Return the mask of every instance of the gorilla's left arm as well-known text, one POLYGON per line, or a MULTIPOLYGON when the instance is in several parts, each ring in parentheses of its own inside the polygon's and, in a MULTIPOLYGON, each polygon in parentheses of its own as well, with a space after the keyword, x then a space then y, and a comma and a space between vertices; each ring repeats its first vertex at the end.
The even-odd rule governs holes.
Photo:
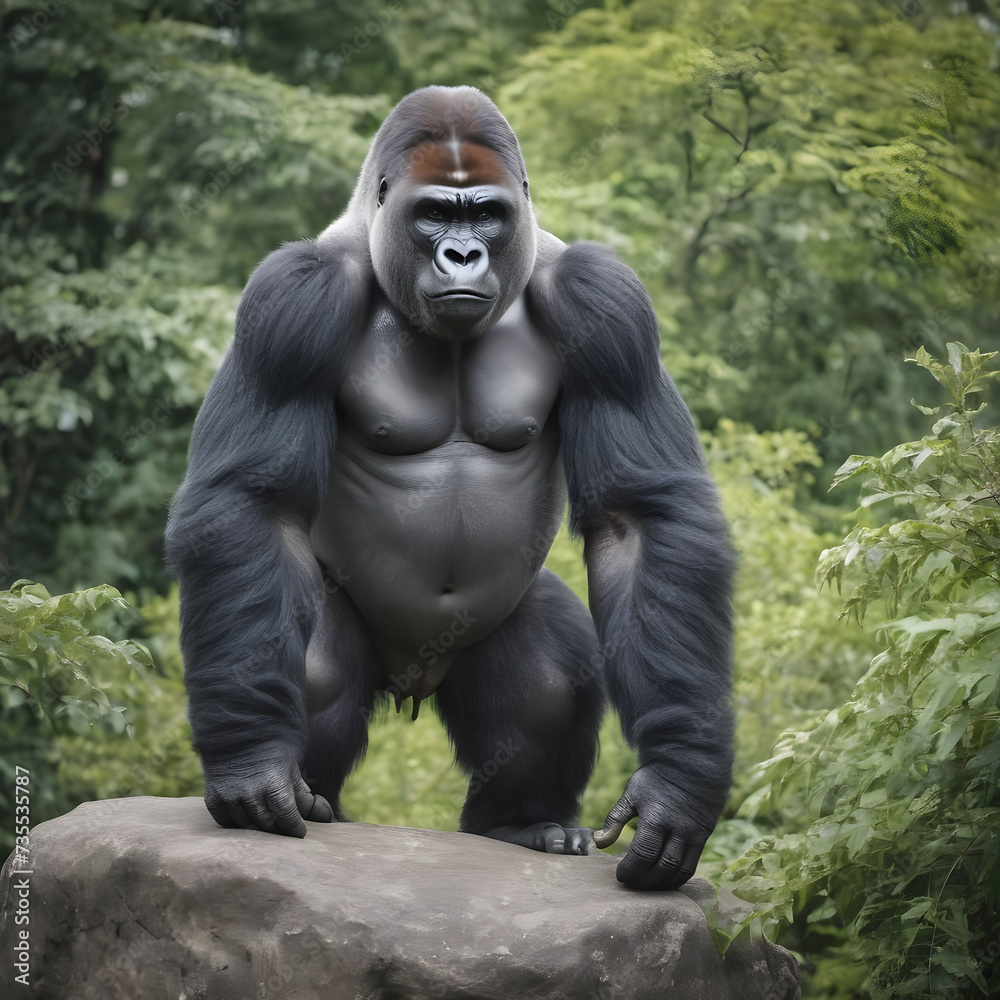
POLYGON ((559 413, 562 453, 569 487, 571 526, 585 538, 591 609, 601 639, 610 692, 628 743, 636 750, 640 765, 594 840, 603 848, 613 842, 628 819, 639 817, 635 837, 618 870, 618 880, 640 887, 676 888, 690 877, 724 805, 732 778, 732 715, 729 703, 732 557, 715 487, 708 475, 692 419, 660 362, 658 328, 649 297, 634 273, 602 247, 577 243, 537 270, 528 289, 532 314, 554 341, 562 362, 563 392, 559 413))

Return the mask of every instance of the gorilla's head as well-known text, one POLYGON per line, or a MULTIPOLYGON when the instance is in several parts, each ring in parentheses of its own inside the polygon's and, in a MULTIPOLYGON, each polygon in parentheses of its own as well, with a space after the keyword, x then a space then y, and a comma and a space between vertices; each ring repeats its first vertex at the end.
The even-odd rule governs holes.
POLYGON ((502 316, 526 286, 536 259, 536 225, 529 198, 525 166, 515 134, 494 104, 479 91, 469 87, 429 87, 411 94, 399 103, 376 134, 350 208, 365 215, 374 275, 389 300, 419 329, 435 336, 457 339, 479 336, 502 316))

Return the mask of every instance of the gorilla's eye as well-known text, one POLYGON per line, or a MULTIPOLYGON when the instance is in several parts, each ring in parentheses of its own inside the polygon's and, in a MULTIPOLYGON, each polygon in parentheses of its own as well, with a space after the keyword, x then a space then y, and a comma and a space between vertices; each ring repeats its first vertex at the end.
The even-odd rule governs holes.
POLYGON ((425 213, 425 218, 431 221, 437 222, 444 221, 445 215, 439 208, 430 208, 425 213))
POLYGON ((482 222, 487 222, 492 221, 494 217, 492 212, 484 209, 479 213, 477 217, 477 221, 482 222))

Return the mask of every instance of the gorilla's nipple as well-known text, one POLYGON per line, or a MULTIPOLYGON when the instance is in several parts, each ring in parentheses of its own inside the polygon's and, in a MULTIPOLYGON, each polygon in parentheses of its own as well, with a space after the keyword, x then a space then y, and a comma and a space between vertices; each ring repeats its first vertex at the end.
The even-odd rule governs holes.
POLYGON ((449 582, 444 585, 442 590, 442 594, 450 594, 454 592, 454 588, 453 583, 449 582))

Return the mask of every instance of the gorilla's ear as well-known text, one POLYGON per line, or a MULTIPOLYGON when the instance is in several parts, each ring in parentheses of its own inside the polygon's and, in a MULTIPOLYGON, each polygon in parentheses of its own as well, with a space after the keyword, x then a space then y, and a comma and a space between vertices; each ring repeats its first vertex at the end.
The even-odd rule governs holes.
POLYGON ((377 204, 380 208, 384 201, 387 190, 387 180, 383 177, 379 186, 377 198, 377 204))

